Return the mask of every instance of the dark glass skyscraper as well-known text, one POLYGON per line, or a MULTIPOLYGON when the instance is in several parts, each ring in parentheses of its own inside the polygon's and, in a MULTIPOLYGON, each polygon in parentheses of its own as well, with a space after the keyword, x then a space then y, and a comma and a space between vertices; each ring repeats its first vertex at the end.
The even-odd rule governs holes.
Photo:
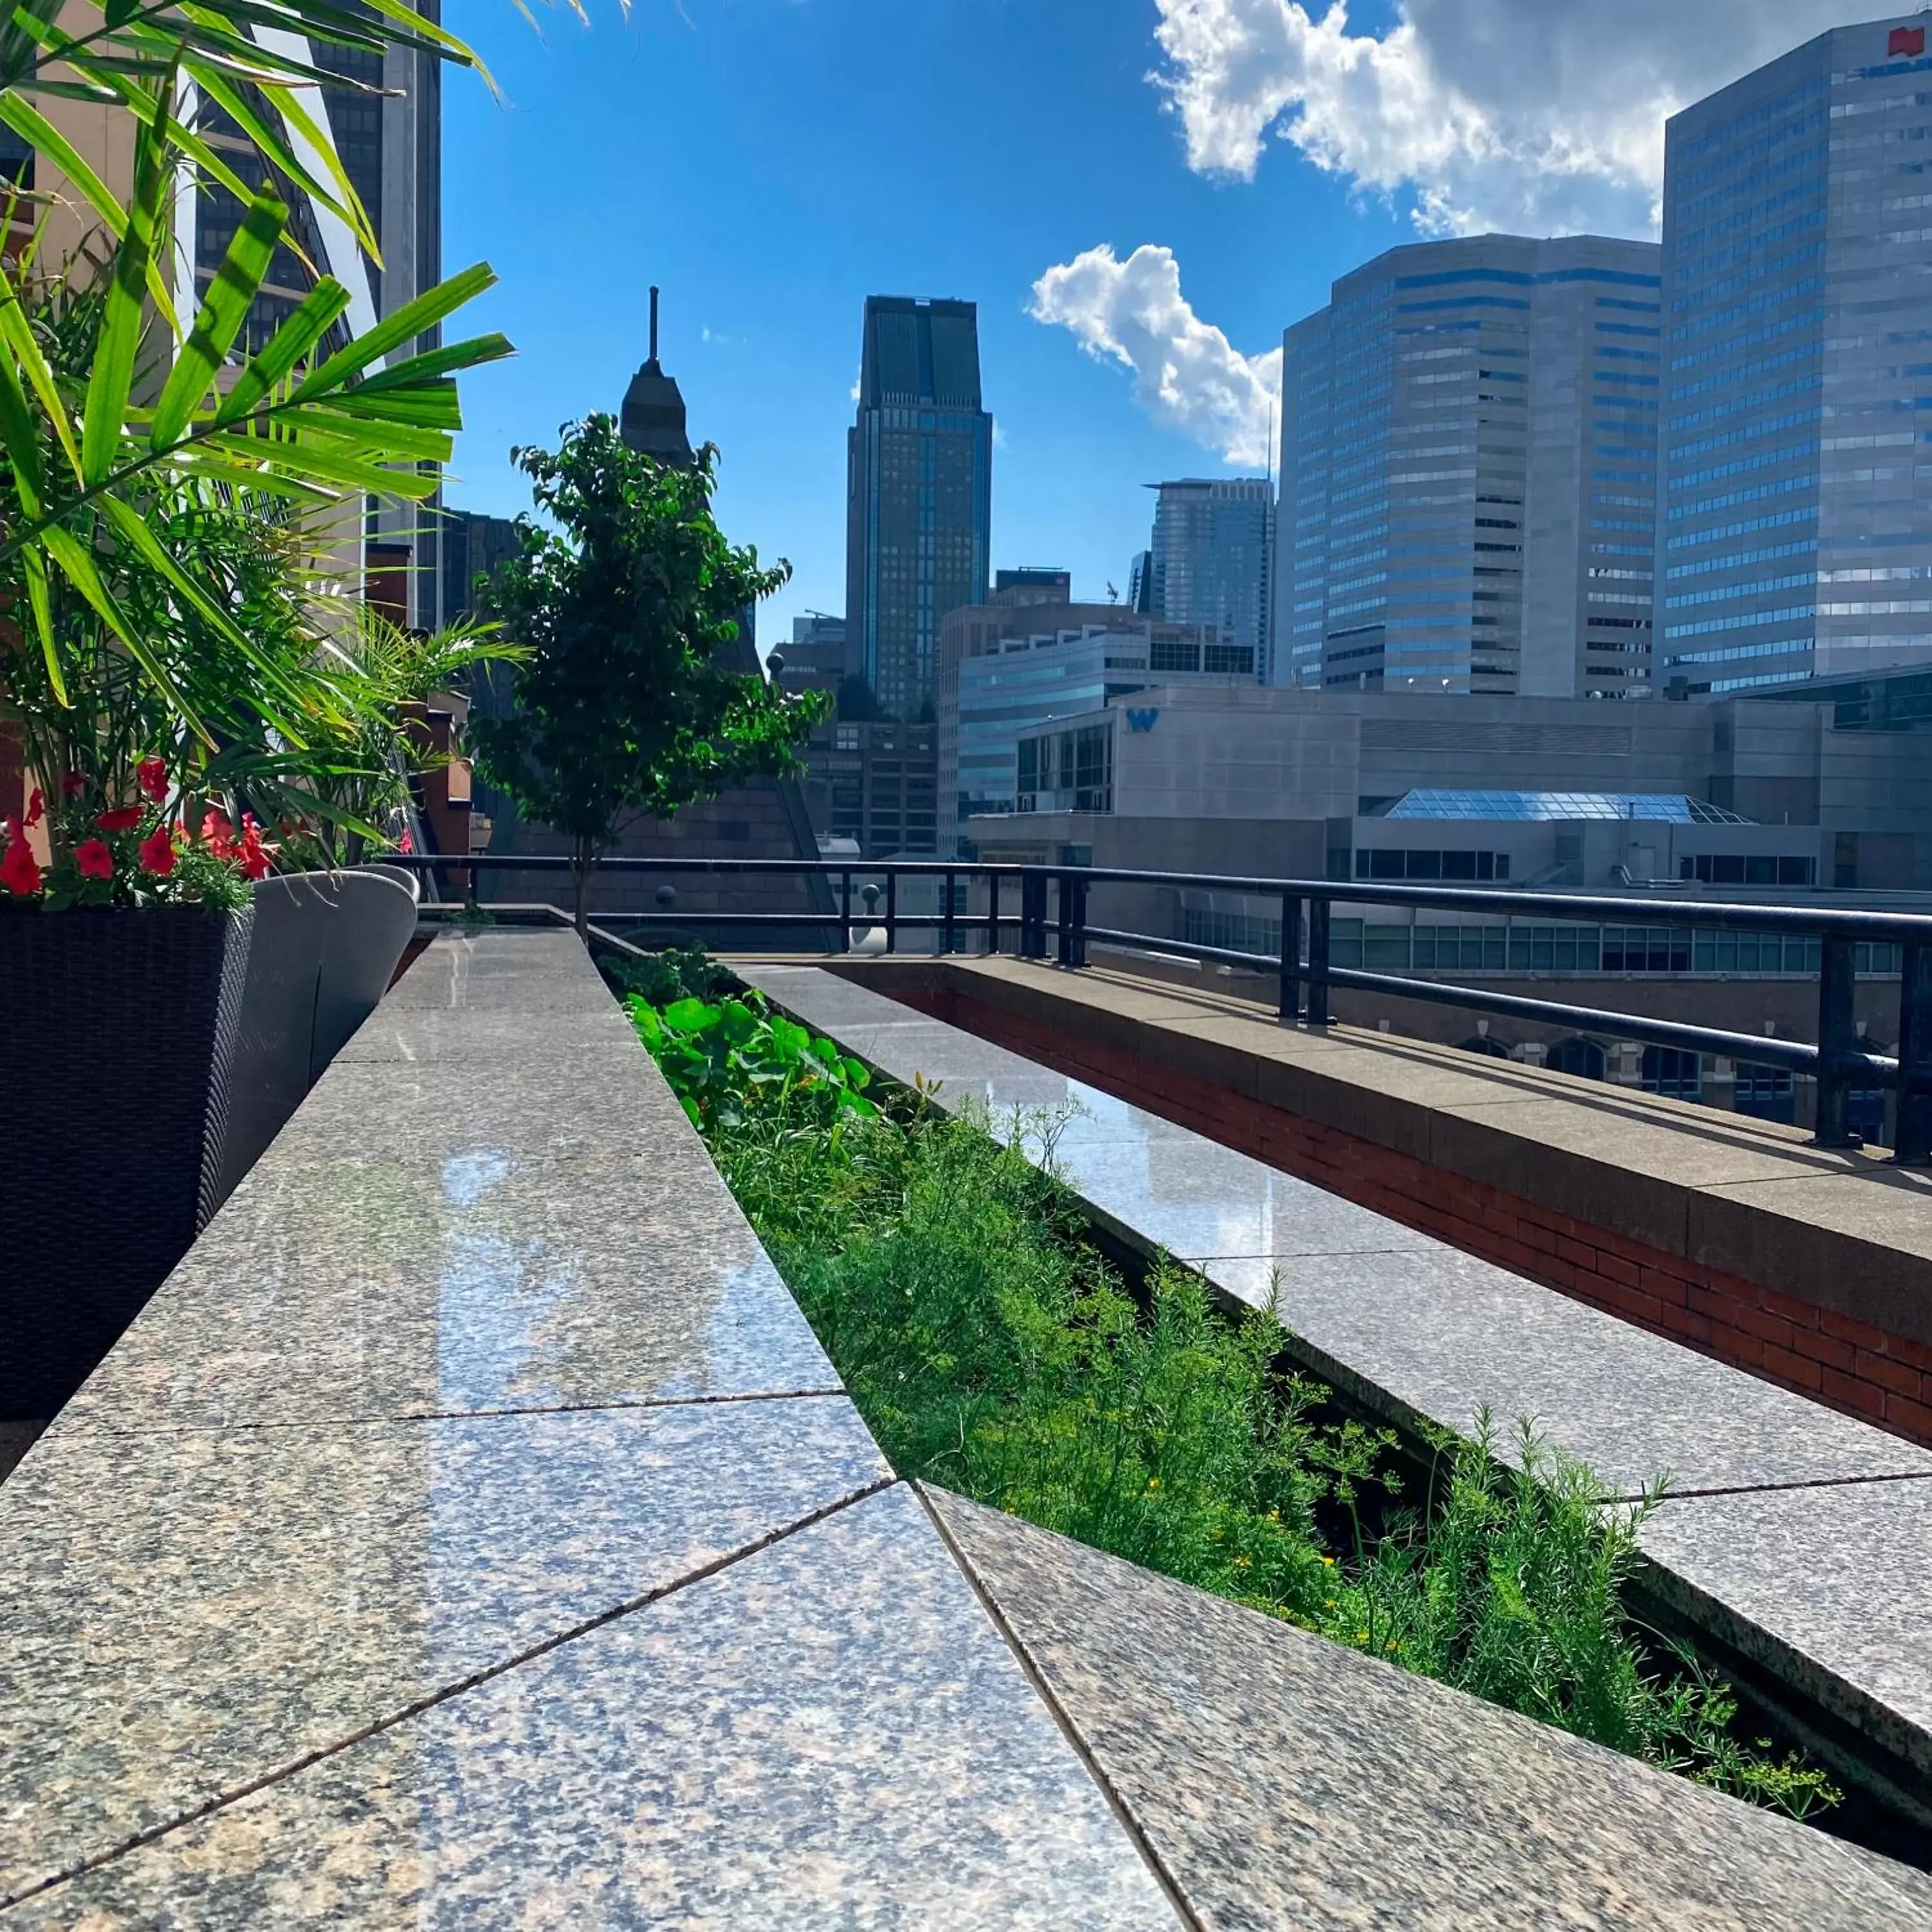
POLYGON ((866 303, 858 417, 848 441, 848 625, 853 669, 866 678, 887 715, 914 718, 932 700, 938 622, 949 610, 985 601, 987 591, 990 530, 992 418, 982 409, 975 306, 969 302, 872 296, 866 303))

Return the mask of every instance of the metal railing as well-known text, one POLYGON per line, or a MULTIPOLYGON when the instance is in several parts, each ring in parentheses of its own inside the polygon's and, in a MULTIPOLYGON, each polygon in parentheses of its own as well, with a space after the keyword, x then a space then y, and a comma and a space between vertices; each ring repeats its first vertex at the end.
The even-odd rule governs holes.
MULTIPOLYGON (((1850 1096, 1862 1089, 1888 1089, 1898 1096, 1894 1159, 1914 1166, 1932 1162, 1932 916, 1845 910, 1590 896, 1579 893, 969 862, 608 858, 596 862, 598 872, 820 877, 836 884, 833 913, 678 911, 672 885, 655 912, 594 914, 600 926, 640 923, 662 929, 771 928, 825 934, 836 950, 850 950, 855 932, 881 932, 885 951, 895 953, 904 932, 938 932, 943 953, 982 947, 1082 969, 1093 942, 1246 968, 1278 978, 1280 1019, 1318 1029, 1329 1024, 1332 988, 1366 991, 1790 1071, 1816 1082, 1815 1141, 1824 1147, 1858 1145, 1847 1118, 1850 1096), (1490 916, 1522 915, 1562 924, 1602 923, 1799 935, 1819 942, 1816 1042, 1788 1040, 1334 964, 1330 940, 1334 907, 1378 906, 1490 916), (1110 885, 1202 891, 1269 901, 1279 908, 1282 937, 1279 953, 1253 952, 1090 923, 1090 892, 1110 885), (1855 948, 1862 943, 1898 947, 1901 964, 1897 1054, 1862 1051, 1854 1014, 1855 948), (902 910, 899 882, 909 878, 940 881, 942 909, 934 914, 902 910), (986 882, 986 909, 968 912, 958 904, 960 883, 986 882)), ((436 874, 464 876, 470 904, 479 872, 568 872, 565 856, 494 855, 464 860, 437 856, 384 860, 436 874)))

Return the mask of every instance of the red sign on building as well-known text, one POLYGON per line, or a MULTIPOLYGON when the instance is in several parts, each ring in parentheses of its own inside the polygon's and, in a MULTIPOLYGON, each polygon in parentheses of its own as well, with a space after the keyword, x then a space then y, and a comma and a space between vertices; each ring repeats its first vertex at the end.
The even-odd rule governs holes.
POLYGON ((1891 29, 1888 52, 1891 56, 1917 56, 1924 55, 1926 44, 1926 29, 1923 27, 1900 27, 1891 29))

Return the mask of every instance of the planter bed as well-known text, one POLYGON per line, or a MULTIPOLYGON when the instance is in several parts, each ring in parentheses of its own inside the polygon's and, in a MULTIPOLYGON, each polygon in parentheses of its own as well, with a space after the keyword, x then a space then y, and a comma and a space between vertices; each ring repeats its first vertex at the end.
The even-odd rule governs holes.
POLYGON ((1032 1158, 989 1131, 970 1108, 956 1118, 916 1090, 875 1107, 866 1070, 830 1042, 778 1016, 692 1000, 660 1010, 634 999, 638 1024, 896 1469, 1705 1782, 1801 1814, 1822 1811, 1838 1797, 1816 1768, 1741 1730, 1726 1687, 1636 1627, 1622 1606, 1649 1504, 1617 1501, 1580 1463, 1472 1418, 1474 1441, 1438 1437, 1420 1487, 1404 1494, 1394 1434, 1328 1415, 1323 1390, 1282 1370, 1286 1336, 1272 1313, 1250 1310, 1230 1321, 1196 1272, 1157 1263, 1136 1300, 1052 1176, 1053 1139, 1067 1122, 1048 1112, 997 1124, 1006 1141, 1034 1136, 1032 1158))

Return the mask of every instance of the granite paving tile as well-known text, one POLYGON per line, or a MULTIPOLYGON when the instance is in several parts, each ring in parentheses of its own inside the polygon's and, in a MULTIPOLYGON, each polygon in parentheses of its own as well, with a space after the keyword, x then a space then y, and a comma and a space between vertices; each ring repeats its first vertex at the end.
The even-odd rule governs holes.
POLYGON ((319 1922, 373 1928, 722 1928, 745 1932, 987 1928, 1150 1932, 1179 1922, 1140 1855, 952 1562, 911 1492, 901 1485, 14 1909, 7 1922, 22 1928, 236 1928, 319 1922))
POLYGON ((1786 1820, 942 1492, 928 1492, 957 1546, 1201 1924, 1212 1931, 1557 1932, 1894 1932, 1932 1924, 1932 1878, 1786 1820))
POLYGON ((1916 1769, 1918 1803, 1932 1810, 1932 1483, 1915 1480, 1683 1498, 1665 1504, 1642 1528, 1642 1547, 1662 1567, 1658 1587, 1754 1658, 1771 1664, 1916 1769))
POLYGON ((609 1403, 838 1388, 838 1377, 682 1116, 664 1139, 636 1157, 522 1160, 484 1146, 448 1155, 434 1168, 377 1159, 304 1163, 274 1158, 256 1169, 62 1415, 56 1429, 147 1430, 609 1403))
POLYGON ((377 1062, 422 1063, 444 1059, 499 1062, 507 1058, 564 1061, 593 1056, 599 1051, 624 1052, 636 1048, 636 1035, 615 1000, 575 1013, 508 1004, 501 1010, 477 1012, 380 1005, 338 1055, 337 1064, 377 1062))
POLYGON ((640 1150, 652 1157, 683 1138, 687 1124, 681 1108, 640 1042, 598 1053, 591 1074, 580 1059, 504 1064, 481 1078, 464 1060, 338 1062, 323 1076, 271 1146, 273 1158, 285 1162, 338 1160, 366 1148, 401 1166, 439 1166, 452 1156, 484 1152, 566 1161, 608 1156, 614 1150, 640 1150))
POLYGON ((166 1438, 74 1434, 46 1438, 6 1486, 0 1544, 0 1896, 16 1893, 572 1630, 887 1480, 890 1473, 854 1411, 839 1396, 637 1410, 257 1431, 190 1432, 166 1438))
POLYGON ((1298 1352, 1339 1390, 1402 1426, 1425 1421, 1469 1436, 1479 1408, 1489 1408, 1505 1450, 1518 1418, 1528 1417, 1548 1441, 1588 1463, 1604 1481, 1628 1495, 1667 1472, 1678 1489, 1723 1488, 1932 1473, 1932 1453, 1630 1324, 1478 1258, 1442 1246, 1425 1252, 1327 1255, 1201 1262, 1208 1277, 1242 1300, 1264 1306, 1273 1287, 1280 1318, 1298 1338, 1298 1352))
POLYGON ((1398 1250, 1433 1251, 1432 1239, 1198 1136, 1150 1138, 1143 1143, 1086 1140, 1071 1133, 1056 1149, 1055 1165, 1062 1178, 1108 1227, 1142 1250, 1160 1249, 1178 1258, 1398 1250))

